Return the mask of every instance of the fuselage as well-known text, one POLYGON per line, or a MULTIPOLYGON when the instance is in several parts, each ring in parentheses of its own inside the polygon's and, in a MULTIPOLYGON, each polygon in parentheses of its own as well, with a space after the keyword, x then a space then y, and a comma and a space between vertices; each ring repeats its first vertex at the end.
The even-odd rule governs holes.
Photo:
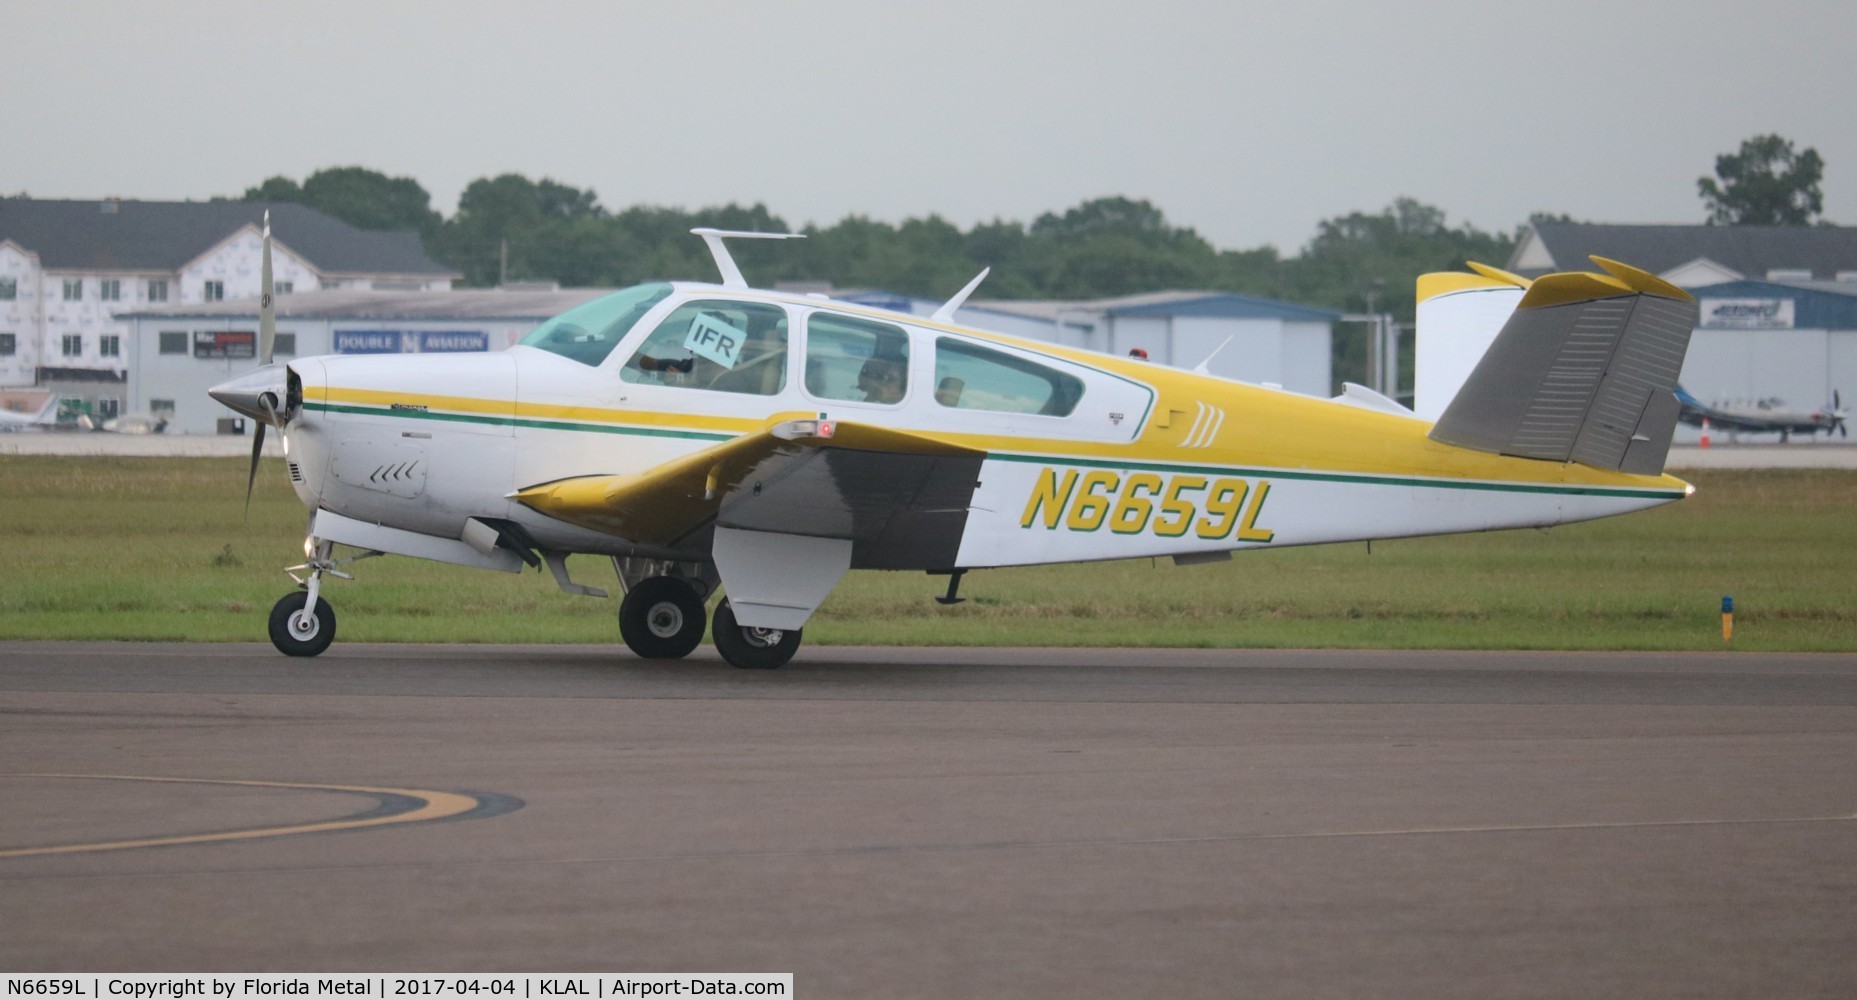
POLYGON ((538 544, 561 551, 707 559, 706 551, 638 549, 631 541, 557 521, 513 499, 518 490, 573 477, 635 474, 785 419, 818 416, 903 430, 986 452, 952 568, 1217 553, 1236 549, 1558 524, 1618 514, 1682 498, 1689 487, 1676 477, 1611 473, 1576 464, 1510 458, 1442 445, 1425 437, 1431 425, 1417 418, 815 298, 679 283, 616 293, 613 307, 565 314, 508 351, 486 355, 323 357, 291 362, 302 393, 285 431, 291 480, 306 506, 448 540, 459 538, 468 518, 498 519, 520 525, 538 544))

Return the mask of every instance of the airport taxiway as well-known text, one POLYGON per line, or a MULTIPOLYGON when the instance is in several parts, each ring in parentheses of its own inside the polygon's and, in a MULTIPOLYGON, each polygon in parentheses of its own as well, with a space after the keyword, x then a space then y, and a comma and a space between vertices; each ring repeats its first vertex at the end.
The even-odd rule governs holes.
POLYGON ((643 663, 609 647, 338 646, 311 662, 252 646, 0 642, 0 967, 9 970, 242 971, 793 971, 797 996, 1562 997, 1846 997, 1857 978, 1857 655, 808 648, 783 671, 737 672, 708 654, 680 663, 643 663))

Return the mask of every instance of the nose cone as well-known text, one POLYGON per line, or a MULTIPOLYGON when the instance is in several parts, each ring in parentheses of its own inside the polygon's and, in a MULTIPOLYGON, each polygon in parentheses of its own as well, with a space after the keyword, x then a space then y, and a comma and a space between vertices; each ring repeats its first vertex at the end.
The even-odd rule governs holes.
POLYGON ((272 364, 247 373, 209 389, 208 394, 217 401, 232 410, 255 420, 268 421, 272 419, 265 402, 272 413, 283 411, 287 388, 287 374, 284 364, 272 364))

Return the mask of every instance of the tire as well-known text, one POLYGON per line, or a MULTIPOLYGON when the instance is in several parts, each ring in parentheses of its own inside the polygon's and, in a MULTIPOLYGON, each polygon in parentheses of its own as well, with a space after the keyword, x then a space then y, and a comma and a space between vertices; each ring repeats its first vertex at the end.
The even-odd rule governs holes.
POLYGON ((301 657, 313 657, 325 651, 333 641, 336 631, 336 616, 328 601, 318 597, 313 614, 304 614, 308 594, 302 590, 285 595, 275 604, 269 617, 269 636, 274 646, 286 655, 301 657))
POLYGON ((773 630, 739 626, 727 599, 716 607, 712 632, 715 645, 725 661, 740 669, 776 669, 788 662, 800 646, 802 629, 773 630))
POLYGON ((706 615, 703 601, 690 584, 672 577, 660 576, 645 579, 629 590, 622 601, 619 612, 619 623, 621 635, 627 646, 640 657, 650 659, 675 659, 685 657, 701 644, 706 630, 706 615))

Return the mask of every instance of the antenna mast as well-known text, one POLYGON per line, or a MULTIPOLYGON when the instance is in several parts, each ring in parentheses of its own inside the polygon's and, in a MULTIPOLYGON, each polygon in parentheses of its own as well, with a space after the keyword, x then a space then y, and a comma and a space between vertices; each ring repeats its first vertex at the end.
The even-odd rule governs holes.
POLYGON ((729 253, 723 241, 728 238, 773 239, 804 239, 804 234, 731 231, 700 227, 690 230, 693 234, 702 237, 716 262, 724 287, 745 289, 749 287, 741 272, 729 253))

